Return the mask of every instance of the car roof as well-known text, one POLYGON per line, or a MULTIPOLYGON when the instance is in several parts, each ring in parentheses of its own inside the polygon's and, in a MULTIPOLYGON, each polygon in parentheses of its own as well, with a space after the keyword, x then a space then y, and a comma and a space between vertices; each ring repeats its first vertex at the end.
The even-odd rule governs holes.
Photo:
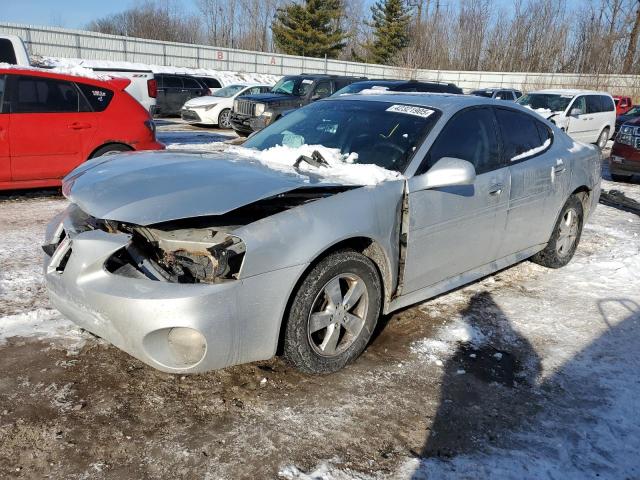
POLYGON ((573 96, 583 94, 590 94, 605 95, 610 96, 610 94, 606 92, 602 91, 589 90, 585 89, 544 89, 528 92, 531 93, 555 94, 562 95, 571 95, 573 96))
POLYGON ((87 83, 105 87, 110 86, 113 88, 114 84, 121 82, 122 78, 97 78, 85 76, 77 74, 57 72, 50 69, 32 67, 18 66, 13 66, 9 65, 0 67, 0 74, 13 74, 37 76, 48 78, 77 82, 87 83))

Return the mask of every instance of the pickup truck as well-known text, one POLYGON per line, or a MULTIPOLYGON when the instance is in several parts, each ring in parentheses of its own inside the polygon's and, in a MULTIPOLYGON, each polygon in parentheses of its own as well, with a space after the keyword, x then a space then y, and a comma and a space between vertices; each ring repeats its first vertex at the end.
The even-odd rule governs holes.
POLYGON ((355 82, 368 79, 364 77, 354 77, 320 74, 303 74, 282 77, 276 84, 269 93, 244 96, 235 100, 230 122, 235 132, 242 136, 246 136, 267 126, 282 116, 284 112, 290 111, 331 95, 342 88, 355 82))
POLYGON ((631 98, 626 96, 618 96, 613 96, 616 107, 616 115, 623 115, 633 108, 633 103, 631 98))

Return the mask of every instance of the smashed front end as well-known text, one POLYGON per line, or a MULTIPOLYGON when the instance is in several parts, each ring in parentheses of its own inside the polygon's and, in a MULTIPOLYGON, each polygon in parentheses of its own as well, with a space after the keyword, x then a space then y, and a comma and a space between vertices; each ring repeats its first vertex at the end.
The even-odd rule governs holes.
POLYGON ((52 304, 77 324, 155 368, 172 373, 194 373, 246 362, 269 358, 275 354, 279 324, 292 284, 304 269, 304 265, 287 266, 258 274, 242 275, 247 246, 236 230, 275 214, 335 193, 331 189, 321 188, 288 192, 244 206, 226 214, 177 220, 145 226, 93 217, 72 204, 49 224, 44 249, 45 254, 44 273, 52 304))

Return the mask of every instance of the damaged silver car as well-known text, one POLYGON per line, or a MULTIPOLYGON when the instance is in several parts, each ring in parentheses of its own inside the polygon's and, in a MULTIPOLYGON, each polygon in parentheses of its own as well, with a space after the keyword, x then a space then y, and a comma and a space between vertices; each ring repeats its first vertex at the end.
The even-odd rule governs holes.
POLYGON ((594 147, 577 143, 549 122, 519 106, 479 97, 421 94, 371 94, 325 99, 293 112, 250 138, 242 147, 227 147, 215 153, 162 152, 126 154, 91 160, 65 178, 62 191, 72 204, 49 224, 45 246, 44 274, 53 305, 74 322, 155 368, 173 373, 194 373, 269 358, 279 352, 302 372, 332 373, 357 358, 369 342, 379 316, 437 295, 528 258, 553 269, 567 264, 577 248, 583 224, 597 204, 600 190, 600 156, 594 147))

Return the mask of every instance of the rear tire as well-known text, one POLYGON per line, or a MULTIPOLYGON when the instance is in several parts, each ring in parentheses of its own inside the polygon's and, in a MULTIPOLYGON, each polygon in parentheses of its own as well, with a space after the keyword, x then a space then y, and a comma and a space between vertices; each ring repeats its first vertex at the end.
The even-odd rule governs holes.
POLYGON ((531 261, 548 268, 559 268, 567 265, 572 258, 580 241, 583 224, 583 208, 582 203, 576 195, 571 195, 563 207, 556 223, 550 239, 545 249, 532 256, 531 261))
POLYGON ((609 139, 609 128, 605 127, 602 131, 596 143, 597 146, 602 150, 605 148, 607 143, 609 139))
POLYGON ((106 145, 102 147, 97 150, 91 155, 90 159, 95 158, 102 156, 115 154, 125 152, 131 151, 132 149, 126 145, 118 144, 111 145, 106 145))
POLYGON ((381 309, 382 288, 378 271, 371 260, 358 252, 349 249, 331 253, 317 263, 307 274, 294 294, 287 318, 284 334, 284 358, 302 372, 316 374, 325 374, 337 371, 357 358, 366 347, 376 326, 381 309))

